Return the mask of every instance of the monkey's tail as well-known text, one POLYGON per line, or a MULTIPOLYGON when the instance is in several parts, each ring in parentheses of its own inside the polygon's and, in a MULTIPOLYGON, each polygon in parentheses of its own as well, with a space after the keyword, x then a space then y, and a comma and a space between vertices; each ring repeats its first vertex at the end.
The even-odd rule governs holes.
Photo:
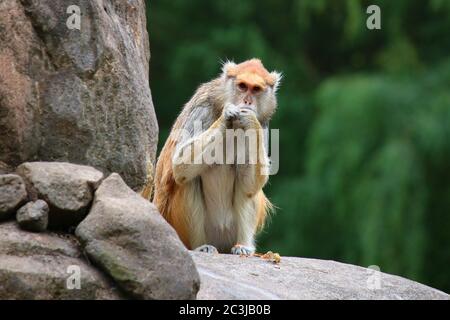
POLYGON ((261 190, 258 196, 257 205, 257 231, 261 231, 264 227, 268 218, 270 218, 271 214, 275 211, 276 208, 271 202, 265 195, 263 191, 261 190))

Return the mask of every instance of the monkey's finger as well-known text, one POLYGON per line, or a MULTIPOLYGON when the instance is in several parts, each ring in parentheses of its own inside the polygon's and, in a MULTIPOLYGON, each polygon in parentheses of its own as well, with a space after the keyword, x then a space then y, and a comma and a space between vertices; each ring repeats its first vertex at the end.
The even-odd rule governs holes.
POLYGON ((225 119, 229 121, 232 121, 238 119, 239 115, 239 111, 236 111, 232 110, 230 111, 226 111, 225 114, 225 119))
POLYGON ((234 245, 236 246, 232 247, 231 252, 233 254, 240 255, 244 255, 248 256, 253 254, 254 253, 254 249, 253 248, 240 245, 234 245))

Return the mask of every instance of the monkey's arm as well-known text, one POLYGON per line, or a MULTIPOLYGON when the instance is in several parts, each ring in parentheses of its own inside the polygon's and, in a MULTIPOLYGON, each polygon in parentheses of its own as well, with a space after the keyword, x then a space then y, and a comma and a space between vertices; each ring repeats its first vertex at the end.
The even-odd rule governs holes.
MULTIPOLYGON (((237 164, 237 177, 240 183, 240 188, 248 197, 252 197, 262 189, 268 180, 269 164, 270 163, 265 149, 264 132, 260 123, 253 113, 246 113, 244 110, 245 114, 241 114, 244 130, 251 129, 256 131, 256 142, 257 144, 256 149, 257 155, 248 155, 246 158, 247 160, 252 156, 256 158, 256 164, 244 163, 246 164, 237 164)), ((252 149, 246 149, 247 154, 252 149)))
POLYGON ((179 184, 185 183, 200 175, 208 166, 203 159, 204 154, 211 154, 211 152, 222 139, 226 128, 223 115, 221 115, 208 129, 199 135, 182 142, 175 152, 172 161, 173 173, 175 181, 179 184))

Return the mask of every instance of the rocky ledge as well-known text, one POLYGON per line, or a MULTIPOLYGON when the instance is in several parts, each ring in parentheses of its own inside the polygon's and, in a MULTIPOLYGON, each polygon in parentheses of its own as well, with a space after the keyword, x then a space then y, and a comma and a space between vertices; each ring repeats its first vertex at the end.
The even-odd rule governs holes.
POLYGON ((273 256, 257 256, 249 257, 230 255, 190 252, 184 247, 173 228, 165 221, 154 206, 131 189, 116 172, 105 178, 101 172, 91 167, 61 162, 27 162, 14 169, 0 165, 0 299, 366 299, 450 299, 447 294, 401 277, 376 272, 363 268, 331 261, 273 256))
POLYGON ((291 299, 346 299, 407 300, 440 299, 449 300, 450 296, 443 292, 404 278, 353 265, 332 261, 291 257, 282 257, 279 263, 259 257, 248 257, 228 255, 206 255, 201 253, 191 252, 201 277, 201 287, 196 299, 250 299, 254 300, 291 299))

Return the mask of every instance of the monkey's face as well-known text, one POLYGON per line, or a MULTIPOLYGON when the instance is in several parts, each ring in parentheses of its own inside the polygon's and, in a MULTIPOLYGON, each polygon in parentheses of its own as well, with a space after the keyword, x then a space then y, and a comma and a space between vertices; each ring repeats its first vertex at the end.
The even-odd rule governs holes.
POLYGON ((252 59, 237 65, 231 62, 226 63, 223 68, 226 91, 226 97, 227 101, 242 108, 253 110, 261 122, 269 120, 276 108, 276 98, 275 94, 281 78, 280 74, 276 72, 269 73, 264 67, 260 61, 256 59, 252 59))

